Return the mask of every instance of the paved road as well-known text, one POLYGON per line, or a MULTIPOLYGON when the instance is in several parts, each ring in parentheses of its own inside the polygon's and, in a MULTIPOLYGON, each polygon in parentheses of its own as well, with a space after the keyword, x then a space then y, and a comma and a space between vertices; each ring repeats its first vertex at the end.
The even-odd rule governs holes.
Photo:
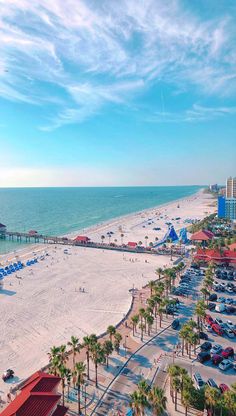
MULTIPOLYGON (((174 358, 174 347, 179 342, 178 335, 178 331, 173 330, 171 327, 165 329, 152 340, 149 344, 145 346, 131 359, 126 367, 113 383, 111 387, 108 391, 95 414, 100 416, 105 415, 112 415, 114 411, 120 410, 123 411, 129 407, 129 396, 136 388, 139 381, 144 378, 146 380, 150 383, 157 371, 157 368, 161 365, 162 369, 168 362, 174 358)), ((192 317, 195 305, 194 301, 198 296, 198 289, 201 283, 202 277, 198 276, 191 282, 188 298, 183 299, 180 306, 178 314, 181 324, 192 317)))

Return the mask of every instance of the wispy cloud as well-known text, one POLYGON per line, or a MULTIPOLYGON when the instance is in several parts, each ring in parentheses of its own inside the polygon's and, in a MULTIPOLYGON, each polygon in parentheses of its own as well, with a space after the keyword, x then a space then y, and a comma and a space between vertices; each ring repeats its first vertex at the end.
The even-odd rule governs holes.
POLYGON ((55 128, 71 122, 81 122, 100 111, 109 103, 124 105, 135 97, 136 93, 148 88, 160 81, 172 84, 176 88, 186 87, 195 89, 204 94, 230 95, 236 92, 236 76, 235 29, 234 12, 210 19, 204 19, 182 8, 180 1, 172 0, 165 2, 157 0, 122 0, 118 2, 114 0, 89 1, 83 0, 34 0, 0 0, 0 31, 1 35, 0 56, 0 93, 5 99, 38 104, 54 103, 53 116, 44 129, 55 128), (48 87, 53 93, 53 100, 48 91, 48 87))
POLYGON ((194 104, 191 108, 187 109, 184 111, 176 112, 156 111, 154 113, 150 114, 146 117, 146 121, 150 122, 159 123, 170 123, 193 122, 206 121, 221 117, 228 115, 232 115, 236 114, 236 106, 226 107, 205 107, 198 104, 194 104))

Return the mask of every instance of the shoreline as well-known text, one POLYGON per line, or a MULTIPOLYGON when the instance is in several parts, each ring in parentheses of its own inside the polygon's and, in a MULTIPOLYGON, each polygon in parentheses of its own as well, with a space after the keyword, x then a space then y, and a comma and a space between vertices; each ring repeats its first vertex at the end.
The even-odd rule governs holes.
MULTIPOLYGON (((103 334, 109 325, 117 325, 125 316, 131 305, 131 288, 139 289, 146 285, 148 281, 156 279, 155 270, 160 267, 165 268, 171 266, 170 256, 160 255, 153 256, 143 253, 128 253, 83 247, 70 246, 68 255, 64 253, 64 246, 34 244, 22 249, 20 256, 32 255, 32 250, 45 251, 50 255, 34 265, 23 269, 18 274, 18 278, 13 274, 4 279, 4 290, 0 292, 0 310, 3 322, 0 356, 0 371, 4 371, 6 366, 14 368, 16 374, 19 378, 15 385, 39 368, 44 367, 47 362, 47 353, 52 345, 59 345, 67 343, 72 334, 81 339, 85 335, 92 333, 103 334)), ((213 211, 211 196, 203 194, 197 197, 196 193, 182 202, 178 213, 183 222, 185 218, 204 217, 204 211, 213 211)), ((143 230, 142 216, 149 218, 150 213, 154 215, 157 209, 153 208, 138 214, 133 215, 123 220, 128 238, 138 238, 145 233, 154 235, 152 223, 150 230, 143 230)), ((173 201, 160 210, 165 214, 162 220, 158 218, 158 225, 162 221, 164 225, 167 217, 176 216, 176 201, 173 201)), ((120 221, 117 217, 112 223, 114 232, 120 221)), ((0 379, 0 389, 5 391, 8 386, 3 384, 0 379)), ((9 259, 10 255, 4 256, 9 259)))
MULTIPOLYGON (((205 188, 204 187, 191 194, 187 196, 158 205, 141 210, 115 217, 113 217, 108 220, 102 221, 103 222, 93 224, 93 225, 60 235, 57 237, 74 237, 82 232, 83 233, 92 233, 101 227, 106 227, 116 221, 123 221, 128 220, 133 217, 141 215, 151 211, 168 207, 170 204, 183 202, 187 198, 191 198, 197 196, 201 194, 205 188)), ((39 243, 22 243, 18 242, 19 246, 23 245, 23 248, 18 248, 8 251, 4 253, 0 253, 0 260, 2 260, 1 257, 12 256, 13 254, 16 256, 22 251, 24 251, 27 247, 31 247, 48 246, 47 244, 39 243)), ((34 251, 36 250, 31 250, 34 251)))

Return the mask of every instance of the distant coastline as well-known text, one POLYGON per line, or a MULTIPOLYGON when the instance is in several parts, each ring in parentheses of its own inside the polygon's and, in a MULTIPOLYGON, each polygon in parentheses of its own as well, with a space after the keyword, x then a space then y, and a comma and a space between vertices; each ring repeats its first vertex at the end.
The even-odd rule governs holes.
MULTIPOLYGON (((65 235, 74 236, 81 232, 88 233, 99 226, 108 224, 112 221, 121 219, 121 221, 134 215, 137 215, 150 209, 159 209, 171 203, 177 203, 186 198, 198 193, 204 189, 204 187, 192 186, 187 187, 146 187, 108 188, 115 194, 119 188, 121 192, 122 197, 119 198, 112 194, 113 202, 118 200, 120 202, 113 204, 113 210, 111 210, 111 200, 108 201, 110 205, 109 219, 106 210, 106 200, 103 207, 97 207, 97 216, 93 205, 91 208, 94 198, 93 194, 85 203, 83 215, 85 221, 80 225, 79 221, 77 227, 73 222, 69 223, 66 212, 63 219, 63 212, 59 213, 61 218, 58 217, 58 222, 62 221, 66 222, 64 228, 57 227, 57 232, 47 231, 48 223, 55 221, 53 217, 53 213, 50 213, 47 224, 44 224, 46 231, 42 231, 40 227, 35 226, 35 220, 34 216, 26 225, 24 220, 20 225, 18 219, 16 221, 4 222, 4 206, 2 210, 3 216, 0 220, 7 225, 9 229, 19 231, 25 231, 31 229, 36 229, 39 231, 49 235, 65 235), (145 200, 148 206, 144 206, 140 209, 135 209, 135 204, 133 204, 133 210, 129 212, 120 212, 125 209, 123 205, 120 209, 117 209, 123 197, 127 204, 126 211, 131 207, 129 206, 131 197, 128 195, 127 190, 131 190, 131 192, 135 194, 134 190, 138 190, 136 189, 144 191, 144 195, 150 191, 149 199, 145 200), (154 198, 150 199, 151 192, 157 192, 154 198), (163 191, 167 191, 167 195, 161 195, 163 191), (160 202, 156 204, 156 200, 158 197, 160 202), (16 223, 15 227, 10 224, 15 222, 16 223), (162 201, 164 197, 167 201, 162 201), (153 205, 149 204, 153 201, 153 205), (177 196, 180 192, 180 197, 177 196), (87 212, 87 218, 85 213, 85 212, 87 212), (86 223, 87 220, 88 226, 86 223)), ((6 240, 0 240, 0 255, 20 250, 28 245, 22 243, 10 242, 6 240)), ((30 201, 30 207, 26 201, 25 208, 31 214, 33 213, 29 210, 33 210, 32 201, 30 201)), ((45 211, 52 209, 46 199, 45 204, 45 211)), ((68 192, 67 188, 51 188, 54 189, 58 189, 59 193, 63 191, 68 192)), ((39 195, 44 192, 47 188, 40 188, 39 195)), ((19 188, 16 188, 16 195, 20 195, 21 193, 19 188)), ((102 190, 106 188, 97 188, 101 190, 101 198, 104 198, 102 190)), ((39 216, 37 211, 37 207, 35 207, 35 216, 39 216)), ((137 208, 142 204, 138 201, 137 208)), ((38 189, 34 188, 36 195, 38 189)), ((4 188, 0 188, 0 192, 2 192, 4 188)), ((31 193, 26 187, 27 193, 31 193)), ((74 208, 75 212, 77 208, 75 204, 74 208)), ((21 209, 17 215, 21 215, 21 209)), ((41 218, 38 217, 38 223, 41 218)), ((89 189, 88 193, 91 193, 89 189)))

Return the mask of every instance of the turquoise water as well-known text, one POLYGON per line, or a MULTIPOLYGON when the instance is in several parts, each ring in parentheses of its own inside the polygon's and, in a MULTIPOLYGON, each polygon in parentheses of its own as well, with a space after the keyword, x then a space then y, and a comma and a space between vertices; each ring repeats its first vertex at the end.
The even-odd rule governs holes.
MULTIPOLYGON (((43 234, 60 235, 75 231, 117 217, 156 206, 181 198, 191 195, 199 190, 200 186, 181 186, 177 187, 122 187, 90 188, 26 188, 8 189, 0 188, 0 223, 5 224, 10 231, 26 231, 33 229, 43 234)), ((20 243, 13 243, 8 241, 0 240, 0 253, 8 252, 20 247, 20 243)))

